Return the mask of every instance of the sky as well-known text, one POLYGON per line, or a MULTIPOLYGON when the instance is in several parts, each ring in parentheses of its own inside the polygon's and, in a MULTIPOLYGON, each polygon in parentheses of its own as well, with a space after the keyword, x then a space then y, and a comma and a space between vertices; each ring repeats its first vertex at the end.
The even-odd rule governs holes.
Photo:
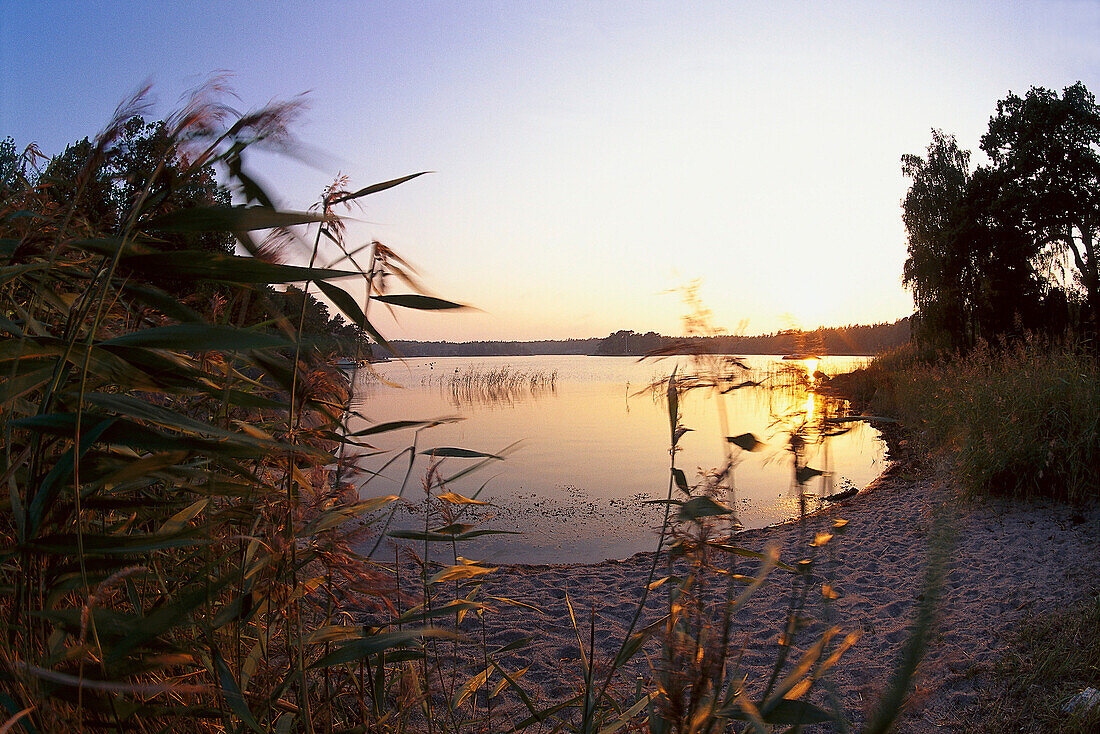
POLYGON ((924 152, 934 127, 956 135, 961 146, 975 151, 999 99, 1035 86, 1061 89, 1077 81, 1100 93, 1100 2, 573 2, 57 2, 0 0, 0 134, 52 154, 105 126, 118 102, 151 81, 157 117, 171 113, 184 93, 215 73, 227 71, 241 111, 304 94, 308 107, 294 128, 303 157, 259 156, 254 170, 286 208, 306 209, 340 173, 356 188, 422 170, 432 173, 363 200, 348 229, 352 244, 378 239, 414 265, 433 294, 477 307, 463 313, 371 313, 388 338, 457 341, 595 337, 621 329, 678 334, 684 309, 679 289, 695 281, 717 327, 753 335, 783 328, 891 321, 912 313, 912 299, 900 284, 907 243, 899 206, 908 186, 899 166, 902 154, 924 152))

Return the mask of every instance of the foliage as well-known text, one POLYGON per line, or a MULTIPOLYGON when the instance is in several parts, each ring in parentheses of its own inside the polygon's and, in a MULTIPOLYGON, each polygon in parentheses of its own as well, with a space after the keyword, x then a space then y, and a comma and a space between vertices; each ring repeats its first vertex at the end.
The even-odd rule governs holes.
POLYGON ((970 171, 969 152, 960 150, 954 138, 935 129, 925 159, 915 155, 902 156, 902 170, 913 182, 903 202, 903 217, 909 236, 903 283, 914 292, 917 334, 924 344, 940 351, 966 350, 978 343, 1032 331, 1063 335, 1069 328, 1094 328, 1096 279, 1095 242, 1100 224, 1100 201, 1096 194, 1100 173, 1100 110, 1091 94, 1079 83, 1066 89, 1063 97, 1043 88, 1032 88, 1024 100, 1012 94, 1000 102, 981 143, 992 164, 970 171), (1076 277, 1068 282, 1062 276, 1065 252, 1072 253, 1076 277))
POLYGON ((270 316, 270 310, 283 315, 292 323, 300 325, 300 333, 314 346, 327 353, 359 354, 368 359, 373 353, 366 331, 345 320, 339 312, 331 314, 327 306, 311 294, 291 284, 281 291, 268 287, 265 291, 266 297, 262 303, 272 305, 262 314, 255 314, 258 321, 264 316, 270 316))
POLYGON ((295 236, 290 226, 308 223, 347 253, 333 205, 397 184, 391 181, 357 192, 331 190, 318 213, 277 211, 248 174, 244 158, 252 148, 285 143, 295 105, 277 105, 234 118, 203 92, 163 124, 144 125, 140 97, 123 106, 103 134, 70 147, 40 171, 22 163, 12 176, 13 145, 4 145, 5 186, 0 204, 0 350, 4 496, 0 503, 0 597, 4 630, 0 659, 5 726, 28 732, 99 728, 313 730, 318 720, 352 725, 370 718, 354 669, 367 653, 415 658, 423 648, 418 629, 365 629, 348 624, 349 612, 387 603, 388 578, 347 550, 349 533, 392 497, 361 501, 350 489, 345 430, 348 384, 302 334, 305 308, 291 322, 266 287, 298 282, 323 288, 359 328, 376 334, 367 317, 369 301, 379 297, 376 276, 402 268, 382 245, 372 244, 363 271, 283 265, 250 234, 275 227, 279 237, 295 236), (239 189, 245 205, 230 206, 221 189, 212 189, 211 166, 219 166, 239 189), (183 301, 164 286, 170 280, 193 289, 210 282, 209 298, 183 301), (360 279, 370 300, 358 304, 345 290, 348 278, 360 279), (228 232, 252 258, 228 254, 228 232))
POLYGON ((863 368, 832 377, 827 387, 828 392, 848 399, 874 414, 896 416, 898 411, 895 399, 895 383, 897 378, 908 370, 927 363, 935 358, 935 352, 923 350, 915 340, 902 345, 877 356, 863 368))
POLYGON ((954 138, 935 129, 925 158, 909 154, 903 157, 903 171, 913 182, 903 202, 903 220, 908 232, 908 258, 904 264, 903 284, 914 292, 918 338, 929 348, 948 351, 968 349, 981 340, 1046 325, 1048 289, 1036 269, 1040 247, 1017 227, 1007 224, 997 202, 999 174, 984 167, 971 173, 968 152, 959 149, 954 138))
POLYGON ((938 342, 942 331, 948 335, 963 334, 969 330, 968 317, 970 295, 975 289, 973 283, 977 276, 975 265, 967 253, 958 247, 954 236, 960 211, 971 177, 968 152, 959 149, 954 138, 934 129, 926 160, 914 155, 902 156, 902 170, 913 182, 903 202, 903 221, 909 234, 909 257, 904 265, 903 284, 911 289, 926 339, 938 342))
POLYGON ((1033 337, 996 348, 982 343, 965 356, 921 358, 913 348, 873 361, 856 384, 865 396, 870 394, 876 409, 898 417, 928 450, 942 450, 951 458, 963 483, 971 490, 1024 497, 1051 496, 1072 500, 1095 499, 1100 482, 1100 368, 1096 356, 1079 348, 1033 337))
MULTIPOLYGON (((38 186, 48 201, 58 207, 75 206, 70 225, 78 223, 90 233, 118 232, 124 226, 135 202, 140 199, 148 223, 157 217, 199 207, 228 207, 231 202, 230 192, 217 184, 213 164, 194 165, 183 149, 184 140, 170 134, 164 122, 146 123, 141 116, 133 116, 119 125, 109 146, 97 146, 85 138, 49 160, 42 174, 30 183, 38 186)), ((233 254, 233 237, 225 231, 168 231, 149 228, 144 235, 156 240, 159 250, 196 250, 233 254)), ((177 293, 191 283, 160 278, 159 285, 177 293)))
POLYGON ((998 195, 994 204, 1039 247, 1058 255, 1068 250, 1072 257, 1077 286, 1086 294, 1089 313, 1088 321, 1095 329, 1100 312, 1100 279, 1097 260, 1100 231, 1100 109, 1094 97, 1081 82, 1064 89, 1061 98, 1055 91, 1033 86, 1024 97, 1013 94, 998 102, 996 115, 991 118, 988 131, 981 140, 981 146, 993 162, 992 171, 999 180, 998 195))

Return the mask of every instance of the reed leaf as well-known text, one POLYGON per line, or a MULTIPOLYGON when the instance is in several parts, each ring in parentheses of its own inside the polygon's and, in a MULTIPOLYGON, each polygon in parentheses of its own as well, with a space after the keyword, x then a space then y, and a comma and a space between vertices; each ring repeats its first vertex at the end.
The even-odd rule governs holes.
POLYGON ((743 450, 752 452, 762 450, 766 445, 758 440, 753 433, 745 433, 737 436, 727 437, 727 441, 732 444, 736 445, 743 450))
POLYGON ((395 295, 376 295, 372 299, 389 305, 418 310, 440 310, 465 309, 469 307, 453 302, 433 297, 415 294, 397 294, 395 295))
POLYGON ((453 634, 437 628, 422 628, 418 629, 380 633, 345 643, 332 652, 323 656, 311 665, 310 668, 332 667, 363 659, 373 655, 417 644, 426 637, 455 638, 453 634))
POLYGON ((189 323, 144 329, 100 342, 101 347, 122 347, 151 349, 203 351, 219 350, 234 351, 291 347, 295 343, 284 338, 260 333, 251 330, 195 323, 189 323))
POLYGON ((438 447, 436 448, 422 450, 419 454, 430 456, 437 458, 482 458, 496 460, 503 460, 502 456, 469 449, 453 447, 438 447))
POLYGON ((154 280, 165 278, 198 279, 236 284, 262 283, 267 284, 291 283, 331 278, 362 277, 352 271, 325 269, 270 263, 255 258, 197 251, 181 251, 179 252, 124 256, 120 262, 123 266, 154 280))
POLYGON ((266 730, 256 721, 232 672, 216 648, 211 650, 211 655, 220 685, 220 692, 227 705, 248 727, 259 734, 263 734, 266 730))
POLYGON ((196 207, 181 210, 153 218, 145 224, 145 228, 151 231, 178 232, 197 232, 201 231, 234 232, 267 229, 322 222, 326 221, 325 216, 308 212, 280 211, 267 206, 234 206, 230 207, 196 207))
POLYGON ((405 176, 368 186, 351 193, 341 194, 336 196, 331 200, 330 204, 340 204, 389 189, 430 172, 426 171, 422 171, 414 174, 410 174, 405 176))

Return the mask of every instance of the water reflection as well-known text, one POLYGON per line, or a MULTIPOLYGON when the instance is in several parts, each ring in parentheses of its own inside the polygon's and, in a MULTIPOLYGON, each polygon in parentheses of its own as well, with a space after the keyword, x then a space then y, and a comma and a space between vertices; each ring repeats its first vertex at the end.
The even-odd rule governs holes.
MULTIPOLYGON (((668 482, 669 418, 663 397, 638 387, 667 379, 674 368, 685 384, 707 389, 687 390, 681 403, 684 425, 694 429, 680 440, 677 462, 692 483, 725 481, 731 489, 726 497, 744 528, 758 527, 796 517, 808 491, 818 503, 838 486, 863 486, 880 473, 883 451, 875 431, 865 425, 840 421, 847 407, 821 393, 819 370, 835 374, 859 364, 859 359, 824 358, 819 364, 779 363, 777 358, 746 358, 743 369, 722 358, 714 363, 722 369, 709 375, 685 358, 640 362, 632 358, 551 356, 522 358, 437 358, 379 365, 380 376, 357 378, 355 389, 359 414, 351 430, 394 421, 428 421, 458 414, 464 419, 418 432, 414 429, 369 435, 371 445, 386 453, 362 459, 363 469, 381 472, 363 491, 365 497, 398 491, 411 454, 384 468, 384 462, 415 442, 416 458, 411 488, 425 471, 431 447, 452 446, 494 453, 520 439, 524 446, 502 462, 448 485, 448 490, 493 501, 492 527, 522 530, 524 536, 478 538, 479 545, 468 549, 472 557, 520 562, 596 561, 651 549, 660 514, 643 500, 664 498, 668 482), (492 374, 506 365, 515 373, 553 375, 553 380, 507 379, 452 379, 456 375, 492 374), (763 442, 756 452, 742 452, 727 439, 750 432, 763 442), (801 466, 824 471, 798 489, 793 480, 792 461, 801 466), (800 454, 792 457, 792 436, 800 454)), ((450 457, 447 475, 461 472, 471 461, 450 457)))
POLYGON ((814 356, 784 358, 783 362, 772 367, 763 382, 771 399, 770 410, 775 417, 773 426, 778 434, 785 435, 791 463, 790 493, 799 499, 801 512, 812 511, 825 500, 836 500, 854 493, 858 489, 850 480, 842 479, 841 492, 837 491, 837 470, 831 450, 836 439, 864 426, 861 417, 854 414, 849 401, 838 398, 825 391, 830 376, 817 368, 822 359, 814 356))
MULTIPOLYGON (((821 357, 810 355, 795 355, 763 364, 749 365, 743 358, 695 352, 687 357, 689 371, 652 382, 647 389, 656 401, 663 401, 666 390, 675 391, 680 400, 695 391, 714 399, 721 437, 725 437, 723 463, 697 472, 698 480, 680 488, 688 496, 703 494, 720 501, 734 510, 727 519, 734 530, 742 527, 735 470, 750 452, 762 451, 767 445, 751 433, 731 434, 727 397, 732 393, 748 398, 732 411, 735 423, 746 417, 745 403, 755 399, 755 411, 768 413, 769 419, 766 441, 784 448, 770 453, 767 462, 789 477, 785 493, 797 504, 799 516, 815 511, 826 502, 843 498, 857 491, 855 484, 833 467, 833 443, 861 423, 861 417, 852 414, 850 403, 821 390, 829 382, 829 376, 819 368, 823 361, 821 357), (835 492, 838 474, 845 490, 840 493, 835 492)), ((684 433, 695 429, 684 424, 677 428, 674 445, 684 433)), ((841 472, 846 468, 842 449, 841 472)))
POLYGON ((433 363, 429 365, 433 374, 423 377, 420 383, 424 386, 438 389, 441 395, 447 396, 454 407, 461 408, 470 406, 491 407, 513 406, 517 403, 555 394, 558 374, 556 370, 521 369, 506 365, 496 367, 468 366, 464 369, 456 366, 450 374, 435 373, 433 363))

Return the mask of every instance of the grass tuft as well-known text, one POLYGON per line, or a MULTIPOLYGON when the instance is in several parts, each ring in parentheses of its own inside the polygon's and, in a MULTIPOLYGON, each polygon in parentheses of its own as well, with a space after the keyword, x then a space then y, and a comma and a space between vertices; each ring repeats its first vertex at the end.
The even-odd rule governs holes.
POLYGON ((1032 619, 1021 625, 1014 636, 1011 649, 993 670, 993 677, 999 688, 998 696, 984 703, 966 722, 972 730, 993 734, 1021 732, 1063 732, 1070 734, 1100 731, 1100 704, 1088 710, 1064 711, 1067 702, 1087 687, 1100 688, 1100 637, 1095 633, 1100 627, 1100 596, 1065 610, 1032 619))
POLYGON ((962 483, 972 491, 1025 498, 1047 496, 1072 501, 1082 501, 1100 496, 1100 364, 1095 356, 1073 346, 1028 339, 1006 347, 980 346, 964 357, 930 360, 908 347, 888 353, 857 374, 841 379, 844 391, 869 404, 872 410, 899 417, 926 450, 944 452, 953 462, 962 483))

